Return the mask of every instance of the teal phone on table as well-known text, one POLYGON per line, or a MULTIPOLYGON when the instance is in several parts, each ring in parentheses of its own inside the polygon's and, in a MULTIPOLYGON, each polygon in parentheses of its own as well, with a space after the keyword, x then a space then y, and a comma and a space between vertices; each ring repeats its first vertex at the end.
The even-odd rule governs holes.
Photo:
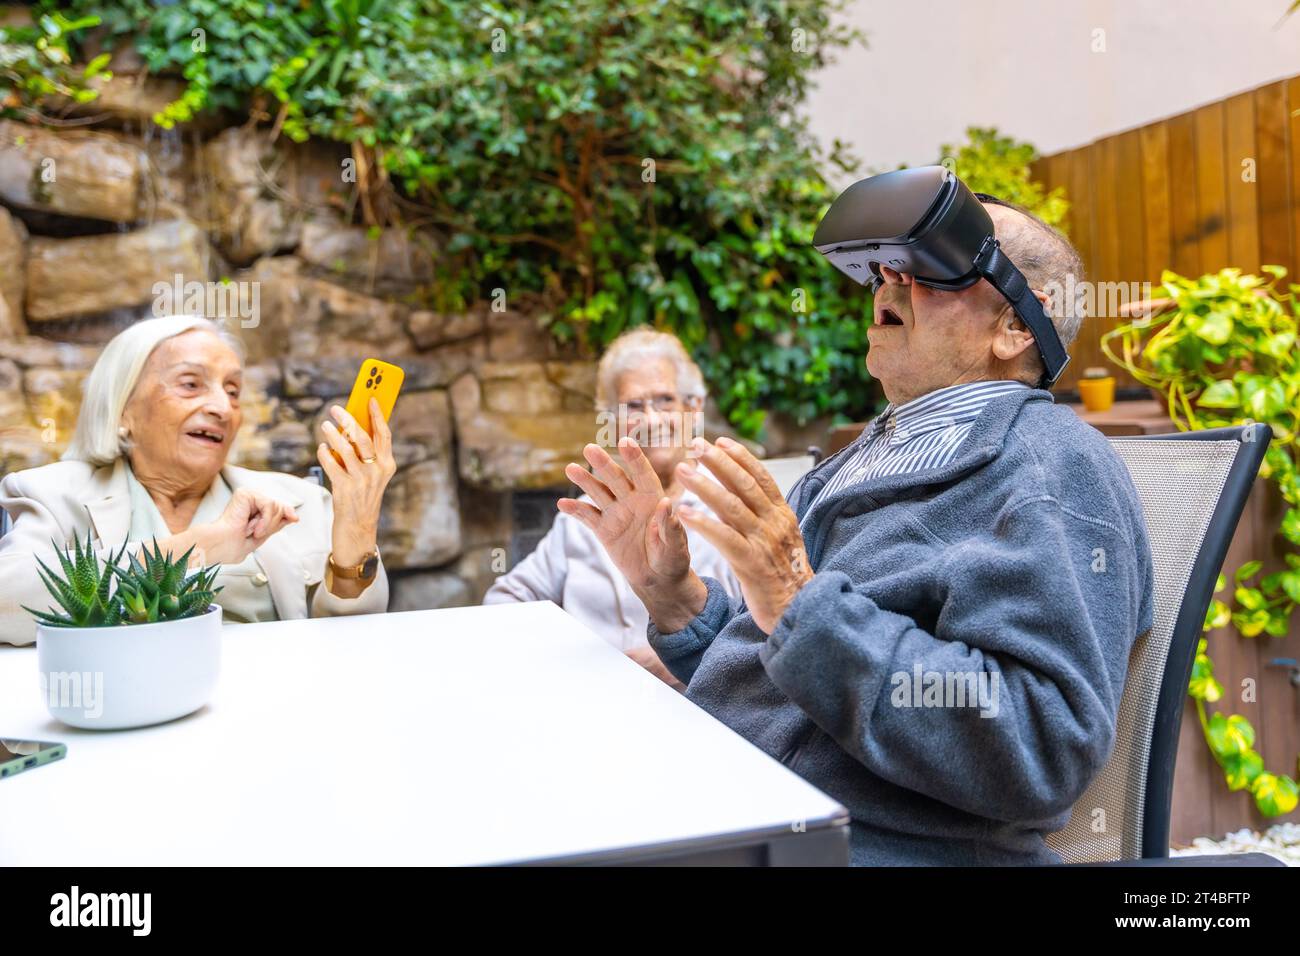
POLYGON ((59 743, 10 739, 0 739, 0 779, 6 778, 30 769, 61 759, 66 756, 66 745, 59 743))

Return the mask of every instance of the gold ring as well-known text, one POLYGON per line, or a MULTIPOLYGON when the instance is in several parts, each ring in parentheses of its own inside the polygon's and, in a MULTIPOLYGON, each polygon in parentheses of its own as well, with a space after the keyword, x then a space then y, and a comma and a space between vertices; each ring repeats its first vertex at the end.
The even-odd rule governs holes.
POLYGON ((373 464, 377 462, 377 457, 367 457, 361 459, 363 463, 368 464, 373 464))

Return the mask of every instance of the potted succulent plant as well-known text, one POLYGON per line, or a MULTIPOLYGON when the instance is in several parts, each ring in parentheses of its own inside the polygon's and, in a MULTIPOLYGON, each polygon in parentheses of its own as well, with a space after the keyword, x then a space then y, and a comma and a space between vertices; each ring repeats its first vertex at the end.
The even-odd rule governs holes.
POLYGON ((126 546, 101 563, 92 548, 89 533, 84 548, 79 540, 71 552, 56 548, 63 574, 58 574, 38 559, 42 581, 58 606, 42 611, 26 608, 37 620, 37 648, 43 695, 51 715, 69 725, 90 729, 118 729, 156 724, 192 713, 208 701, 215 686, 220 664, 221 607, 212 601, 221 588, 212 587, 218 567, 186 573, 191 550, 177 558, 145 545, 140 558, 130 554, 128 568, 118 567, 126 546))

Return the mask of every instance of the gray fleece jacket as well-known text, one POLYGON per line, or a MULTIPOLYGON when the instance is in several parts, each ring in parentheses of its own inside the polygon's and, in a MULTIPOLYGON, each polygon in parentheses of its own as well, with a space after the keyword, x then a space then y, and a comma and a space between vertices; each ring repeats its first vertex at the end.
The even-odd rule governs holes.
POLYGON ((662 635, 650 623, 648 640, 665 663, 687 685, 687 697, 847 807, 851 815, 851 861, 860 864, 1023 864, 1060 862, 1042 836, 1067 824, 1072 806, 1109 758, 1131 645, 1153 622, 1153 569, 1144 521, 1130 475, 1105 438, 1045 392, 1034 388, 991 399, 950 463, 938 469, 873 478, 808 505, 847 456, 832 456, 793 487, 788 498, 801 523, 814 578, 799 592, 770 637, 710 578, 705 608, 684 630, 662 635))

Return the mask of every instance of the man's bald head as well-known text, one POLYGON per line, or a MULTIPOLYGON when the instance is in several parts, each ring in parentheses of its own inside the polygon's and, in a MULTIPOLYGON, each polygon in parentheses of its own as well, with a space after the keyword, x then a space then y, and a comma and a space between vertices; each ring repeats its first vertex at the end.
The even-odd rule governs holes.
MULTIPOLYGON (((1031 289, 1046 291, 1050 301, 1045 305, 1066 351, 1077 336, 1083 320, 1084 279, 1082 258, 1064 235, 1022 206, 982 194, 978 194, 993 221, 995 234, 1003 251, 1024 275, 1031 289)), ((1027 358, 1027 367, 1037 375, 1043 374, 1042 360, 1035 349, 1027 358)))

